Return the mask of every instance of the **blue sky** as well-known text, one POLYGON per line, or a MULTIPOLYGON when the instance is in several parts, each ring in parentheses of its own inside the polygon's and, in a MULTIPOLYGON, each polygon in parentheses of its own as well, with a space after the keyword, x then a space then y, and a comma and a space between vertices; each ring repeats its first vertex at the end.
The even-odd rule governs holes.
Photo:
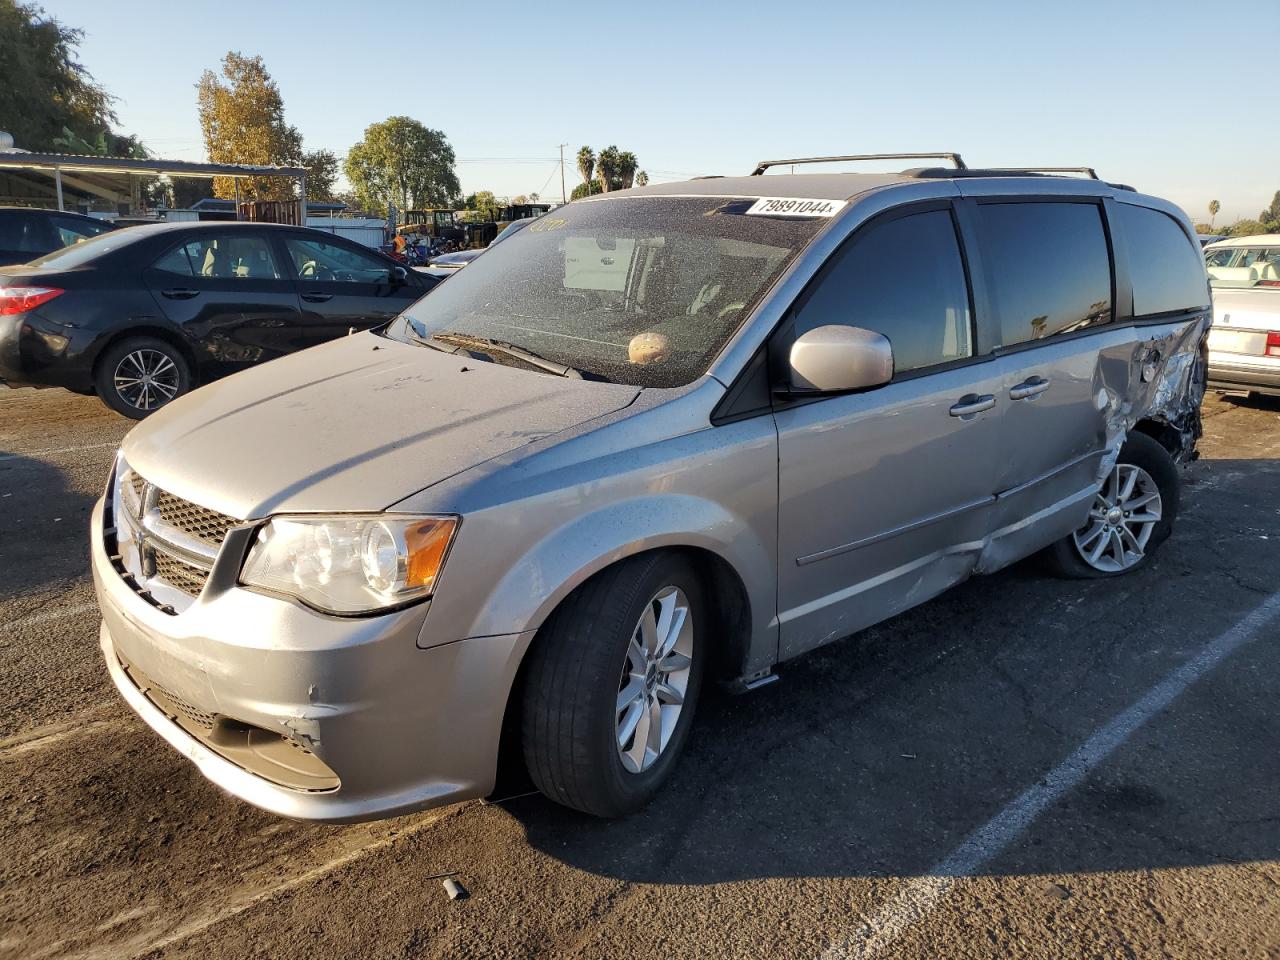
POLYGON ((1201 221, 1210 198, 1221 200, 1220 221, 1256 215, 1280 186, 1280 126, 1275 113, 1271 39, 1280 20, 1272 0, 1255 7, 1255 30, 1228 29, 1206 3, 959 3, 773 3, 644 0, 628 4, 538 2, 366 3, 268 0, 172 3, 135 0, 43 0, 48 13, 87 32, 80 54, 85 65, 117 98, 123 130, 140 135, 157 156, 201 159, 194 84, 229 49, 263 56, 283 95, 288 120, 301 130, 307 148, 327 147, 342 156, 369 123, 402 113, 444 131, 456 150, 463 189, 559 196, 557 143, 630 148, 655 182, 703 174, 748 172, 756 160, 780 156, 956 149, 973 165, 1094 165, 1103 176, 1173 200, 1201 221))

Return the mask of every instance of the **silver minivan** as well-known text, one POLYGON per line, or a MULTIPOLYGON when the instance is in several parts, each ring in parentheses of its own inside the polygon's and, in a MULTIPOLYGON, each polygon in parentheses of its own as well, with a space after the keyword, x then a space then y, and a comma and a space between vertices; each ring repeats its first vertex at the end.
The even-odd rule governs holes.
POLYGON ((1170 204, 1100 180, 1012 170, 975 170, 956 164, 890 174, 774 174, 702 179, 595 196, 557 209, 470 265, 382 329, 350 336, 233 376, 167 405, 126 436, 92 526, 92 554, 106 667, 131 708, 220 787, 288 817, 335 821, 382 817, 491 793, 499 767, 517 761, 546 796, 590 814, 615 817, 639 808, 667 781, 689 736, 700 693, 714 680, 747 690, 770 681, 775 665, 924 602, 975 573, 988 573, 1037 552, 1064 575, 1110 578, 1145 564, 1171 531, 1179 500, 1178 464, 1195 456, 1210 300, 1204 264, 1186 215, 1170 204))

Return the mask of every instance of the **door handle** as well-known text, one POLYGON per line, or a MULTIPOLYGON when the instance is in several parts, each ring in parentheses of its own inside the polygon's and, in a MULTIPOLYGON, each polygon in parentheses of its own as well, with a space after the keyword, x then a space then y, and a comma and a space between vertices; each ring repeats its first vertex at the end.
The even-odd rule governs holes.
POLYGON ((948 410, 950 416, 962 419, 970 419, 977 414, 994 408, 996 404, 996 398, 992 395, 966 394, 948 410))
POLYGON ((182 300, 190 299, 195 297, 199 294, 198 290, 187 288, 169 288, 161 291, 162 295, 169 299, 182 300))
POLYGON ((322 303, 330 301, 334 295, 317 292, 308 292, 300 294, 302 299, 308 302, 315 303, 322 303))
POLYGON ((1009 394, 1011 400, 1031 399, 1043 393, 1049 389, 1051 383, 1048 379, 1038 376, 1033 376, 1010 389, 1009 394))

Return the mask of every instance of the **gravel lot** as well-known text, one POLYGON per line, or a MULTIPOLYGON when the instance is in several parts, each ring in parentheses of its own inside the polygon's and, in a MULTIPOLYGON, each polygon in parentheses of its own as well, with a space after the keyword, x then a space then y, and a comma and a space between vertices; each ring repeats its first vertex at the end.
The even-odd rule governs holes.
POLYGON ((127 424, 94 401, 60 391, 0 390, 0 955, 8 957, 707 957, 1280 957, 1280 465, 1280 404, 1208 397, 1202 460, 1186 469, 1181 521, 1155 563, 1127 579, 1088 583, 1049 579, 1030 563, 970 583, 870 631, 784 666, 781 682, 745 697, 710 694, 673 787, 643 813, 619 824, 591 821, 530 795, 492 804, 471 803, 372 825, 324 827, 279 820, 222 795, 122 706, 100 665, 86 554, 87 518, 127 424), (472 897, 450 902, 439 875, 455 873, 472 897))

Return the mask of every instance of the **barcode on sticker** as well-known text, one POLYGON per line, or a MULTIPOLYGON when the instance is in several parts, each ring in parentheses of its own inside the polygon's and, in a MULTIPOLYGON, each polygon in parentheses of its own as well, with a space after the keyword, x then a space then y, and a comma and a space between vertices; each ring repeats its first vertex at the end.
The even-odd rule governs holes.
POLYGON ((749 215, 807 217, 830 218, 843 208, 846 202, 842 200, 835 200, 800 198, 781 198, 761 197, 745 213, 749 215))

